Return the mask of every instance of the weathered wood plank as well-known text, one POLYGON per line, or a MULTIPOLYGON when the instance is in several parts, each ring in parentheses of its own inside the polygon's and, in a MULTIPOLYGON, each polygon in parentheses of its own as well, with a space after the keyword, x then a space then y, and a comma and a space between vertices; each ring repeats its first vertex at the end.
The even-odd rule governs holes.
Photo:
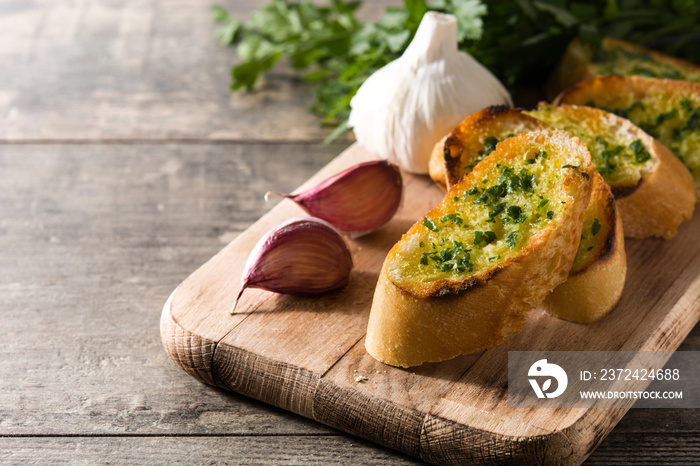
MULTIPOLYGON (((121 463, 156 464, 234 464, 238 465, 257 464, 275 465, 308 464, 416 465, 424 463, 409 457, 354 437, 300 436, 214 437, 175 437, 118 437, 0 438, 0 462, 12 464, 101 464, 117 460, 121 463)), ((588 465, 673 464, 698 464, 700 448, 697 434, 680 433, 673 436, 659 434, 633 434, 617 435, 613 433, 584 464, 588 465)))
POLYGON ((697 432, 687 433, 679 433, 672 435, 652 433, 616 434, 614 431, 587 460, 586 465, 626 465, 635 464, 658 465, 663 464, 686 465, 695 465, 700 464, 700 437, 697 432))
MULTIPOLYGON (((687 440, 700 438, 700 410, 694 409, 631 409, 627 413, 589 458, 585 464, 610 464, 614 462, 622 465, 624 461, 651 464, 684 462, 686 457, 700 454, 700 446, 687 440), (624 447, 636 451, 623 452, 624 447)), ((700 325, 696 325, 678 349, 680 351, 700 351, 700 325)), ((686 461, 692 464, 698 461, 686 461)))
MULTIPOLYGON (((112 145, 0 145, 0 324, 4 336, 0 349, 0 435, 130 435, 289 434, 289 446, 283 459, 273 450, 262 461, 269 463, 301 463, 313 458, 317 448, 344 459, 341 447, 323 437, 298 437, 294 434, 337 435, 335 430, 260 403, 197 383, 168 361, 158 337, 158 314, 167 294, 187 275, 269 208, 261 199, 266 189, 292 190, 341 150, 340 145, 324 149, 314 145, 112 145), (281 162, 293 152, 298 164, 281 162)), ((162 463, 158 458, 190 458, 173 444, 139 450, 138 445, 148 445, 155 440, 138 436, 125 445, 120 438, 105 438, 93 447, 70 438, 32 439, 4 439, 0 452, 33 452, 39 459, 60 451, 73 462, 97 463, 99 454, 127 458, 131 451, 145 462, 162 463), (51 444, 40 455, 42 441, 51 444)), ((699 419, 696 410, 631 410, 599 448, 603 455, 609 441, 621 445, 634 439, 660 439, 635 442, 636 458, 656 458, 665 453, 661 439, 698 434, 699 419)), ((405 389, 417 404, 425 403, 414 377, 407 371, 405 381, 385 392, 381 373, 362 384, 369 393, 386 393, 390 401, 405 389)), ((189 451, 238 451, 238 463, 269 449, 261 444, 256 451, 213 445, 201 439, 178 438, 177 443, 190 446, 189 451)), ((367 463, 379 448, 350 436, 337 442, 368 446, 351 450, 360 463, 367 463)), ((700 350, 700 327, 695 327, 681 349, 700 350)), ((669 453, 669 461, 691 453, 683 443, 669 453)), ((387 462, 409 461, 398 453, 387 462)), ((360 371, 370 367, 360 359, 360 371)))
MULTIPOLYGON (((330 132, 318 126, 319 119, 305 110, 312 101, 311 87, 290 75, 283 66, 271 74, 256 92, 229 93, 229 71, 236 58, 235 49, 221 47, 215 38, 210 3, 195 0, 101 1, 65 0, 58 2, 47 0, 8 0, 0 3, 0 110, 0 141, 209 140, 320 141, 330 132)), ((219 1, 238 17, 244 18, 266 1, 219 1)), ((379 7, 392 2, 382 1, 366 10, 365 16, 377 15, 379 7)))
POLYGON ((329 433, 333 430, 274 408, 195 382, 174 366, 162 348, 157 323, 164 300, 183 278, 271 206, 262 199, 268 189, 291 191, 340 150, 340 146, 254 145, 116 145, 0 146, 0 329, 0 435, 207 433, 329 433), (298 159, 289 164, 290 152, 298 159))
MULTIPOLYGON (((307 145, 106 145, 96 146, 66 145, 0 146, 0 462, 93 464, 115 461, 151 464, 207 462, 243 464, 417 464, 407 457, 258 402, 197 383, 168 361, 157 336, 159 308, 175 285, 270 208, 260 197, 267 189, 292 190, 340 151, 340 145, 325 149, 307 145)), ((304 109, 311 98, 309 88, 280 69, 256 93, 228 94, 228 71, 236 53, 215 44, 208 5, 192 0, 109 1, 96 3, 77 0, 8 0, 0 4, 0 141, 148 141, 188 140, 301 141, 318 140, 327 134, 304 109)), ((589 458, 589 464, 698 463, 699 410, 631 410, 589 458)), ((419 407, 427 401, 419 395, 424 388, 409 371, 400 382, 390 382, 376 374, 362 389, 391 403, 406 395, 419 407)), ((221 2, 244 17, 261 4, 263 0, 226 0, 221 2)), ((363 360, 360 341, 344 361, 370 373, 371 362, 363 360)), ((680 349, 700 351, 700 326, 696 326, 680 349)), ((374 18, 385 4, 401 1, 367 1, 365 15, 374 18)), ((347 373, 339 369, 332 374, 341 385, 347 373)))
POLYGON ((417 465, 422 463, 401 454, 357 438, 318 436, 294 437, 276 436, 176 437, 120 437, 16 438, 0 438, 0 461, 4 464, 62 464, 83 465, 106 464, 204 464, 258 465, 326 465, 331 464, 354 465, 417 465))
MULTIPOLYGON (((0 9, 0 43, 7 44, 2 50, 0 73, 3 89, 0 95, 0 140, 161 140, 165 139, 224 140, 318 140, 328 132, 318 127, 316 118, 305 110, 311 101, 310 87, 280 74, 270 78, 259 92, 231 95, 229 91, 229 69, 235 59, 235 50, 220 47, 215 39, 209 4, 196 1, 101 2, 67 1, 25 2, 21 1, 2 2, 0 9)), ((235 10, 236 1, 228 1, 228 6, 235 10)))
MULTIPOLYGON (((366 238, 349 241, 357 269, 352 272, 374 280, 355 280, 339 293, 310 300, 284 296, 254 295, 238 307, 242 315, 226 324, 214 317, 223 310, 222 301, 237 294, 237 286, 217 277, 240 274, 245 254, 268 226, 297 214, 294 206, 286 202, 259 221, 187 279, 175 293, 172 306, 163 310, 187 329, 219 343, 211 365, 213 376, 224 386, 265 401, 437 463, 480 461, 490 458, 512 458, 520 461, 577 462, 586 458, 624 414, 625 410, 517 410, 508 408, 506 394, 507 354, 509 350, 547 349, 552 351, 576 348, 583 350, 674 350, 698 320, 700 246, 695 237, 700 217, 683 224, 678 236, 669 241, 649 240, 630 242, 628 250, 628 280, 623 298, 614 312, 600 323, 584 325, 558 320, 533 310, 526 328, 508 345, 489 349, 472 360, 468 358, 435 367, 435 373, 419 374, 412 383, 405 371, 388 368, 369 358, 363 363, 363 349, 359 343, 366 328, 366 318, 376 276, 386 252, 405 229, 443 195, 425 178, 406 176, 406 203, 387 227, 366 238), (359 369, 369 369, 365 385, 354 379, 359 369), (423 386, 419 404, 407 383, 423 386), (397 383, 383 383, 382 368, 387 370, 397 383)), ((354 145, 333 162, 333 166, 361 159, 363 150, 354 145)))

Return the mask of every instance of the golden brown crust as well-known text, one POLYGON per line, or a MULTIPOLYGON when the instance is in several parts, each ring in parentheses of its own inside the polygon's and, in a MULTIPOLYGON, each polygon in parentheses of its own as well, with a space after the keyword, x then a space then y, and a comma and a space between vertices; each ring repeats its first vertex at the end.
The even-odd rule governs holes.
POLYGON ((632 194, 618 199, 617 205, 625 230, 625 236, 632 238, 643 238, 651 236, 656 236, 668 239, 676 235, 677 229, 681 223, 692 218, 696 199, 694 182, 690 173, 679 159, 658 141, 650 137, 651 152, 657 159, 657 163, 647 177, 645 177, 632 194))
MULTIPOLYGON (((665 79, 617 76, 609 76, 580 82, 560 94, 554 102, 559 103, 583 105, 594 102, 597 107, 614 108, 622 98, 632 102, 641 101, 652 96, 660 98, 670 95, 693 96, 700 103, 700 84, 690 82, 665 79)), ((688 169, 671 153, 662 143, 648 143, 653 146, 659 159, 666 166, 661 166, 660 172, 656 177, 663 186, 654 185, 654 192, 666 192, 662 197, 656 198, 649 194, 642 195, 642 201, 636 204, 643 206, 654 206, 660 214, 667 204, 674 211, 668 221, 678 222, 674 225, 663 227, 663 232, 658 236, 669 237, 674 235, 678 224, 692 215, 693 208, 689 206, 688 200, 691 196, 687 189, 692 182, 694 202, 700 202, 700 181, 697 185, 688 169), (668 158, 669 153, 674 156, 668 158), (680 170, 681 165, 685 170, 680 170)), ((642 237, 646 233, 625 225, 627 235, 634 237, 642 237)), ((623 220, 630 218, 623 212, 623 220)), ((637 191, 644 191, 641 186, 637 191)), ((654 222, 648 222, 650 227, 654 222)), ((680 154, 687 156, 692 154, 680 154)))
POLYGON ((630 94, 633 99, 639 99, 651 94, 659 94, 670 91, 682 94, 700 95, 700 84, 686 81, 640 77, 636 76, 606 76, 579 82, 560 93, 553 101, 553 106, 561 103, 581 105, 595 100, 598 105, 608 107, 614 104, 622 94, 630 94))
POLYGON ((693 94, 697 95, 700 89, 700 84, 692 83, 688 81, 678 81, 671 79, 644 78, 639 76, 605 76, 578 82, 561 93, 554 100, 553 105, 566 104, 582 105, 593 100, 603 106, 612 106, 617 100, 619 95, 623 93, 629 93, 634 100, 650 94, 660 93, 670 90, 683 94, 693 94))
POLYGON ((694 77, 700 74, 700 67, 693 62, 638 45, 618 39, 612 38, 604 38, 602 43, 607 44, 611 47, 618 47, 624 50, 640 53, 646 53, 660 62, 660 63, 669 64, 690 74, 694 77))
MULTIPOLYGON (((615 235, 615 241, 609 254, 580 273, 570 277, 566 282, 559 286, 547 296, 542 306, 548 313, 563 319, 581 323, 591 323, 601 319, 611 311, 618 303, 622 295, 627 269, 623 238, 623 234, 619 233, 615 235)), ((618 215, 616 226, 622 231, 622 222, 618 215)))
POLYGON ((622 295, 626 276, 626 258, 624 244, 623 224, 610 189, 599 174, 595 179, 589 207, 596 210, 595 217, 600 219, 602 226, 600 233, 605 235, 604 241, 583 263, 574 265, 566 281, 554 289, 545 299, 542 306, 549 314, 563 319, 581 323, 590 323, 601 319, 613 309, 622 295))
MULTIPOLYGON (((552 100, 562 91, 581 81, 592 79, 602 76, 591 63, 593 53, 591 48, 583 45, 577 37, 569 44, 565 53, 560 62, 555 68, 545 84, 545 93, 548 99, 552 100)), ((618 39, 604 38, 601 46, 605 49, 618 48, 632 52, 648 54, 660 62, 668 64, 696 76, 700 74, 700 67, 689 61, 675 57, 618 39)))
POLYGON ((389 253, 380 274, 371 309, 365 345, 369 353, 377 359, 391 365, 408 367, 427 362, 436 362, 505 342, 507 337, 516 333, 524 324, 527 312, 542 301, 551 289, 564 281, 571 267, 578 245, 584 213, 589 199, 594 168, 585 145, 562 131, 548 130, 514 137, 501 143, 496 151, 459 183, 451 188, 442 203, 425 216, 440 215, 450 199, 461 192, 461 186, 469 185, 473 176, 478 180, 487 165, 495 165, 504 157, 520 152, 525 141, 555 141, 578 155, 581 170, 566 170, 564 187, 575 199, 549 227, 535 234, 517 254, 482 272, 453 283, 399 285, 390 279, 387 268, 405 242, 421 228, 420 222, 413 226, 389 253))
POLYGON ((429 162, 429 174, 431 178, 438 186, 444 190, 448 189, 447 188, 446 171, 445 167, 444 154, 445 141, 447 140, 448 134, 434 145, 429 162))
POLYGON ((587 122, 586 127, 596 134, 596 128, 601 128, 601 132, 610 132, 613 128, 618 132, 629 134, 642 142, 654 161, 654 165, 650 172, 634 186, 611 186, 624 227, 626 236, 632 238, 643 238, 651 236, 663 237, 667 239, 673 237, 682 222, 691 218, 696 200, 694 182, 691 174, 679 159, 662 144, 628 120, 611 113, 595 108, 563 103, 558 108, 562 111, 569 112, 587 122))
MULTIPOLYGON (((557 111, 566 112, 583 122, 587 131, 595 133, 606 133, 616 131, 630 134, 642 141, 654 160, 654 165, 650 173, 633 186, 611 186, 617 202, 627 237, 638 238, 653 236, 669 238, 675 235, 679 225, 692 216, 695 200, 693 180, 685 166, 665 147, 628 120, 596 108, 574 105, 561 104, 557 111)), ((466 118, 458 127, 435 146, 431 160, 431 177, 443 188, 463 176, 465 165, 472 163, 483 148, 483 140, 489 136, 495 136, 500 140, 508 133, 537 130, 546 127, 545 123, 525 114, 518 110, 505 107, 489 107, 466 118)), ((540 108, 549 104, 541 103, 540 108)))
POLYGON ((519 110, 500 105, 488 107, 467 117, 449 134, 435 145, 431 156, 429 173, 432 179, 444 189, 458 183, 465 173, 464 165, 470 162, 483 146, 484 139, 495 135, 500 142, 505 134, 511 132, 515 134, 527 131, 533 131, 545 129, 547 125, 531 117, 525 115, 519 110))
MULTIPOLYGON (((622 228, 616 228, 619 215, 615 199, 608 184, 604 180, 600 174, 596 172, 594 175, 591 196, 584 221, 584 228, 591 228, 587 223, 588 217, 598 219, 600 224, 599 233, 603 239, 595 241, 593 245, 593 249, 590 254, 586 254, 585 260, 575 261, 573 266, 569 274, 569 277, 582 273, 598 260, 603 260, 612 253, 616 235, 624 233, 622 228)), ((585 230, 584 235, 593 234, 585 230)))

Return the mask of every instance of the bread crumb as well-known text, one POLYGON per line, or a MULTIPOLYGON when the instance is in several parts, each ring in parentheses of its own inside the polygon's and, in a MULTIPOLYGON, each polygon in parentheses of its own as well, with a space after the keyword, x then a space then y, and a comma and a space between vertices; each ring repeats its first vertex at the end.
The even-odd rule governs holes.
POLYGON ((354 380, 358 383, 364 382, 368 380, 368 378, 359 374, 355 376, 354 380))

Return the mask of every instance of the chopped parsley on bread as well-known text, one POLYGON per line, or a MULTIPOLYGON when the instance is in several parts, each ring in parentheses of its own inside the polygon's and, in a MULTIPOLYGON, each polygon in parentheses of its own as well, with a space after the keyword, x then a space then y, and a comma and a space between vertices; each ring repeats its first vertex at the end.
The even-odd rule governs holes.
MULTIPOLYGON (((610 76, 580 82, 562 93, 556 100, 561 103, 591 106, 607 110, 629 120, 670 149, 685 165, 692 175, 696 197, 700 196, 700 85, 692 82, 634 76, 610 76)), ((683 196, 682 190, 674 190, 671 195, 683 196)))
POLYGON ((680 80, 700 83, 700 67, 690 62, 618 39, 604 38, 598 49, 584 44, 578 39, 573 40, 569 45, 562 59, 550 77, 545 87, 549 98, 553 98, 560 92, 580 81, 606 76, 638 76, 680 80))
POLYGON ((494 151, 448 191, 444 200, 412 227, 390 251, 381 270, 369 318, 366 347, 372 357, 391 365, 406 367, 443 360, 505 342, 523 326, 528 311, 542 303, 551 290, 565 281, 574 260, 581 237, 584 214, 589 203, 595 169, 585 144, 562 131, 546 129, 513 136, 498 144, 494 151))
POLYGON ((541 103, 537 109, 526 113, 556 128, 564 130, 578 137, 587 145, 597 170, 609 185, 616 200, 626 236, 633 238, 642 238, 650 236, 669 238, 675 235, 680 224, 692 216, 695 201, 694 186, 688 171, 667 148, 627 119, 600 109, 583 106, 563 104, 556 106, 541 103))
POLYGON ((497 143, 511 136, 525 132, 541 130, 548 128, 546 124, 534 118, 524 116, 522 112, 503 105, 498 105, 485 108, 468 116, 449 134, 436 144, 432 152, 429 167, 429 174, 436 183, 445 189, 457 184, 464 174, 471 172, 474 167, 494 150, 497 143))
POLYGON ((564 130, 581 139, 587 146, 598 171, 610 186, 617 201, 626 236, 636 238, 655 236, 669 238, 675 235, 679 225, 692 216, 695 198, 692 180, 684 166, 661 144, 628 120, 614 114, 590 107, 571 105, 555 106, 543 103, 534 111, 525 112, 505 107, 490 107, 467 117, 456 129, 434 148, 431 160, 431 175, 439 184, 443 179, 450 186, 487 154, 492 144, 510 135, 549 126, 564 130))
MULTIPOLYGON (((626 273, 626 258, 624 250, 624 232, 611 190, 600 174, 595 173, 590 203, 586 210, 581 241, 568 279, 551 293, 542 305, 551 315, 579 322, 592 322, 601 318, 613 309, 622 294, 626 273), (602 289, 593 289, 601 283, 607 284, 602 289)), ((538 112, 532 112, 532 116, 518 110, 505 107, 489 107, 468 117, 449 135, 451 139, 450 150, 444 150, 445 166, 459 167, 458 171, 450 170, 449 180, 458 179, 470 170, 492 150, 490 141, 501 141, 518 132, 544 128, 553 120, 576 120, 577 113, 564 112, 563 117, 555 118, 559 111, 541 105, 538 112), (545 113, 546 119, 537 113, 545 113), (453 162, 457 158, 459 163, 453 162)), ((560 126, 584 140, 580 126, 573 130, 560 122, 560 126)), ((637 187, 638 176, 627 180, 628 186, 637 187)), ((605 113, 599 110, 584 108, 590 113, 605 113)), ((603 125, 596 120, 592 126, 603 125)), ((623 155, 611 148, 616 152, 616 156, 623 155)), ((612 161, 608 161, 608 166, 612 166, 612 161)))
POLYGON ((566 281, 554 289, 546 298, 541 306, 550 314, 563 319, 581 323, 591 323, 599 320, 609 313, 619 302, 624 288, 627 267, 624 240, 623 225, 612 193, 600 174, 595 173, 590 201, 585 213, 580 243, 573 264, 566 281))

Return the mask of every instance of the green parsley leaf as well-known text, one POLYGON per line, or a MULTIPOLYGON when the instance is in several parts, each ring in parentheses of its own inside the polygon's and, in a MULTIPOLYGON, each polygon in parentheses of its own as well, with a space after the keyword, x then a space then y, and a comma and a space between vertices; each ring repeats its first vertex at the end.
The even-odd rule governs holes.
MULTIPOLYGON (((403 7, 388 7, 378 21, 363 21, 357 18, 357 11, 363 2, 352 0, 331 0, 312 2, 305 0, 271 0, 244 22, 234 18, 221 6, 213 6, 213 18, 217 26, 215 33, 221 44, 237 47, 240 60, 231 71, 231 90, 253 89, 260 75, 268 73, 284 56, 292 68, 301 70, 308 81, 314 83, 314 101, 309 109, 321 117, 321 124, 336 126, 348 119, 350 101, 359 87, 372 73, 401 55, 412 39, 425 12, 431 10, 452 14, 457 18, 459 49, 469 53, 511 88, 516 84, 540 86, 561 58, 570 40, 578 36, 587 44, 597 47, 602 36, 617 37, 700 63, 700 49, 697 45, 697 26, 700 22, 700 6, 694 0, 678 0, 663 2, 658 0, 600 1, 594 2, 541 0, 404 0, 403 7)), ((663 120, 648 122, 648 129, 654 131, 663 120)), ((689 122, 689 129, 697 126, 698 116, 689 122)))
POLYGON ((423 218, 422 223, 425 227, 432 231, 437 232, 438 228, 436 224, 433 220, 428 217, 424 217, 426 218, 423 218))
POLYGON ((517 239, 518 233, 514 231, 508 235, 506 239, 506 243, 510 249, 514 249, 516 247, 517 243, 517 239))

